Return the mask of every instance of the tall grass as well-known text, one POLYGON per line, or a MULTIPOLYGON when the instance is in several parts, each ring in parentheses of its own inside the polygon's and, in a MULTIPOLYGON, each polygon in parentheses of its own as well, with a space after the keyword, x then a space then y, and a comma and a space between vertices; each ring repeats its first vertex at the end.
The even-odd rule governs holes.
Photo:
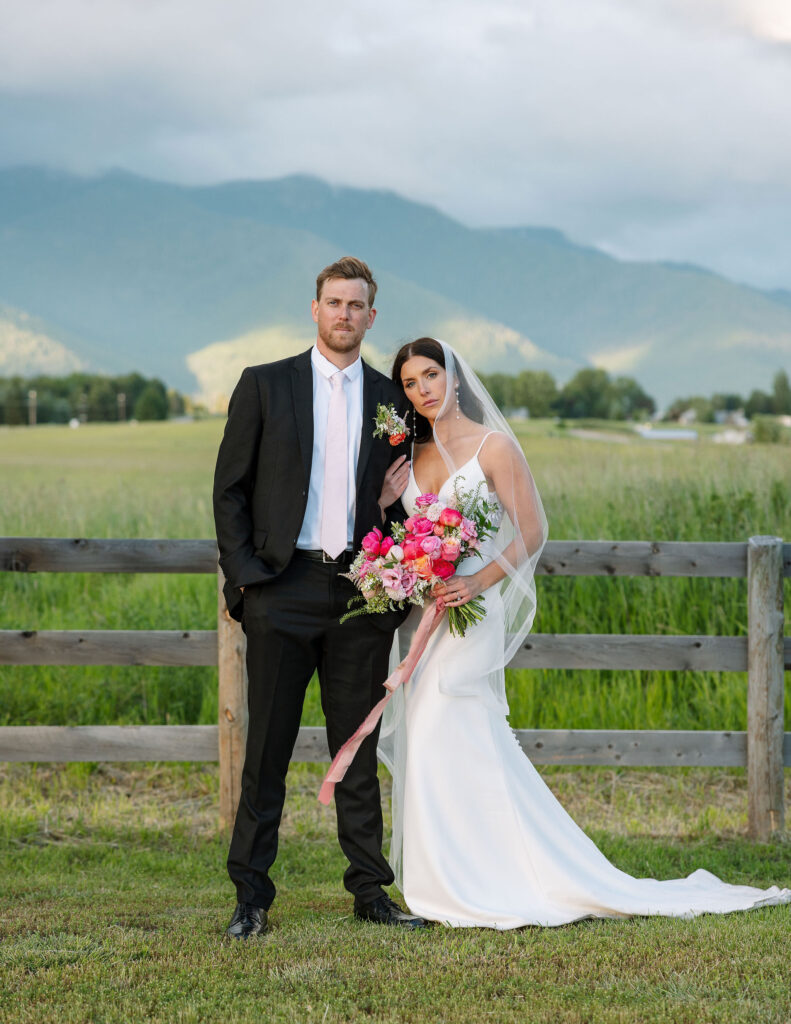
MULTIPOLYGON (((553 539, 743 540, 754 534, 776 534, 791 540, 788 451, 778 446, 735 448, 704 443, 681 445, 641 442, 610 444, 554 436, 546 424, 520 424, 521 439, 543 497, 553 539)), ((190 424, 95 425, 74 431, 57 427, 0 429, 0 535, 124 537, 212 537, 211 478, 222 422, 208 421, 190 424)), ((703 728, 740 729, 746 724, 746 680, 742 674, 585 671, 515 671, 508 674, 512 724, 517 727, 703 728)), ((216 671, 201 668, 23 667, 0 669, 0 724, 209 723, 217 720, 216 671)), ((1 574, 0 579, 0 629, 116 628, 211 629, 216 617, 216 582, 209 576, 51 574, 1 574)), ((744 634, 746 627, 746 584, 738 580, 540 578, 536 632, 744 634)), ((318 695, 312 687, 305 707, 305 723, 321 723, 318 695)))

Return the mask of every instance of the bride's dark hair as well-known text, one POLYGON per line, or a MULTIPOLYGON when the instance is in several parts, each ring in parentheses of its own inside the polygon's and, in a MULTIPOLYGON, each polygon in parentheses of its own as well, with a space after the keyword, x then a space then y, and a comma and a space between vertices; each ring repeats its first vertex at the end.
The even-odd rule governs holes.
MULTIPOLYGON (((445 356, 441 343, 430 337, 422 337, 402 345, 395 357, 391 374, 391 378, 397 386, 402 387, 401 371, 405 362, 416 356, 423 356, 446 368, 445 356)), ((483 422, 483 411, 473 395, 459 367, 457 367, 459 406, 464 415, 476 422, 483 422)), ((415 410, 413 405, 412 412, 414 427, 414 441, 419 444, 430 440, 432 436, 432 429, 429 421, 415 410)))

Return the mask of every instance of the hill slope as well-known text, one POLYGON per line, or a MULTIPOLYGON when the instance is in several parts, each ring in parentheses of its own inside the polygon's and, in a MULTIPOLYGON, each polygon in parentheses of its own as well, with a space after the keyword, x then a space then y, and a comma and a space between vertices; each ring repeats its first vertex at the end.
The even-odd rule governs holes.
POLYGON ((765 388, 777 367, 791 364, 791 309, 783 293, 763 293, 690 266, 621 262, 547 229, 473 230, 432 209, 390 193, 336 187, 305 177, 194 188, 154 182, 118 172, 87 181, 30 167, 0 172, 0 302, 44 320, 85 365, 114 371, 133 368, 160 375, 176 386, 193 391, 200 353, 211 346, 214 364, 223 343, 265 361, 288 339, 291 348, 308 344, 314 334, 308 306, 317 269, 347 251, 369 260, 380 284, 378 321, 366 341, 384 358, 403 338, 433 332, 460 347, 481 370, 547 368, 562 380, 576 367, 592 364, 633 375, 662 402, 682 392, 765 388))

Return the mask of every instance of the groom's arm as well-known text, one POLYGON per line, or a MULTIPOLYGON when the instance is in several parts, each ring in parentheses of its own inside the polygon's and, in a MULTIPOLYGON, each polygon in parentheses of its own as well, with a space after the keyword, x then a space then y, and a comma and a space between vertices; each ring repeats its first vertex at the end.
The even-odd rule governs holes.
POLYGON ((248 367, 243 372, 230 400, 227 421, 216 464, 213 494, 214 515, 221 567, 231 587, 239 587, 268 573, 266 567, 254 553, 252 499, 260 442, 264 426, 261 397, 254 372, 248 367))

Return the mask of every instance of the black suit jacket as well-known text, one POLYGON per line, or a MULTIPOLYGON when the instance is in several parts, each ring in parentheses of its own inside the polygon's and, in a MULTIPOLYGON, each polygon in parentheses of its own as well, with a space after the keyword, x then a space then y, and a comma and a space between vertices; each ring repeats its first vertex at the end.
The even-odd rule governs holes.
MULTIPOLYGON (((245 369, 231 398, 226 426, 216 465, 213 496, 220 565, 226 578, 225 595, 230 615, 240 620, 242 609, 241 586, 273 581, 291 561, 304 517, 311 469, 313 437, 313 371, 309 350, 297 356, 245 369)), ((401 388, 363 361, 363 418, 356 479, 357 497, 353 548, 358 551, 364 534, 381 523, 378 501, 386 469, 396 457, 409 451, 407 442, 393 448, 388 438, 374 439, 373 434, 377 404, 394 404, 403 416, 408 404, 401 388)), ((404 514, 399 502, 387 510, 387 525, 404 514)))

